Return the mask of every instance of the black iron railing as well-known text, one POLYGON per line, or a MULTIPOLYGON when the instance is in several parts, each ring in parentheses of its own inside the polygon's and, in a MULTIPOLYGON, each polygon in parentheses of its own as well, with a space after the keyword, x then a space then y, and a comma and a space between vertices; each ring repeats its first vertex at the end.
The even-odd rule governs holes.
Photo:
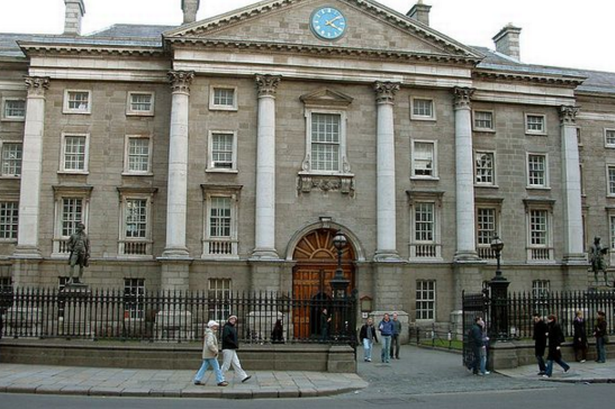
POLYGON ((51 338, 111 340, 168 341, 190 341, 202 339, 208 320, 218 320, 222 326, 230 314, 238 316, 237 330, 241 343, 268 343, 323 342, 355 345, 356 303, 354 296, 338 299, 308 299, 294 298, 289 294, 265 292, 255 293, 230 292, 220 299, 207 292, 147 292, 137 295, 129 294, 116 290, 89 290, 84 287, 68 287, 62 290, 17 288, 11 291, 0 292, 0 311, 4 319, 4 337, 21 338, 51 338), (321 315, 325 307, 332 319, 328 324, 322 324, 321 315), (281 335, 273 336, 275 323, 282 324, 281 335), (328 325, 325 337, 321 325, 328 325))

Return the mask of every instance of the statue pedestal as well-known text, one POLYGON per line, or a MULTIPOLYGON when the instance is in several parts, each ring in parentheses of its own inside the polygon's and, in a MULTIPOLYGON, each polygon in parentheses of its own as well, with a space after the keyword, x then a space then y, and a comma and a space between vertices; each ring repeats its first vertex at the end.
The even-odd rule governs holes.
POLYGON ((80 283, 73 283, 65 286, 60 292, 58 296, 58 333, 67 338, 75 337, 80 338, 92 337, 91 322, 92 306, 90 302, 91 292, 86 284, 80 283))

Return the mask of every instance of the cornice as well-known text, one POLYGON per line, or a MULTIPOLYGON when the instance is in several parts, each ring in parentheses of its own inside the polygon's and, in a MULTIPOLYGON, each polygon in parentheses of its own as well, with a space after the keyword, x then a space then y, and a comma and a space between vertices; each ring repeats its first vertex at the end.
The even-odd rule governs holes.
POLYGON ((525 82, 572 87, 576 87, 580 85, 585 81, 584 77, 549 76, 545 75, 533 74, 517 72, 512 72, 476 70, 472 72, 472 77, 475 79, 506 81, 525 82))
POLYGON ((481 62, 479 58, 456 55, 407 52, 399 50, 391 50, 345 47, 325 46, 269 42, 255 42, 247 40, 236 40, 193 37, 180 37, 168 39, 171 43, 183 45, 199 45, 199 50, 210 49, 223 50, 227 49, 255 51, 272 53, 273 52, 298 54, 318 56, 339 56, 363 58, 395 60, 465 64, 473 66, 481 62))
POLYGON ((49 54, 58 55, 80 55, 103 56, 137 56, 162 57, 166 54, 162 47, 149 47, 137 46, 133 47, 123 46, 109 46, 74 44, 31 44, 19 43, 20 47, 27 56, 37 56, 49 54))

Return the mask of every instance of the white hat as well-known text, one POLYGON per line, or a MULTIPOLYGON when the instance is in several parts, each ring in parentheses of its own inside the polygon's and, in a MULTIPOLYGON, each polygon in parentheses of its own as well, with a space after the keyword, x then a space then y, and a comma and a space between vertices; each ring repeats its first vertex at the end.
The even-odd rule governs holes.
POLYGON ((230 315, 228 319, 229 321, 233 318, 235 318, 237 320, 238 319, 236 315, 232 315, 231 316, 230 315))
POLYGON ((214 320, 210 320, 207 324, 208 327, 211 328, 215 326, 219 327, 219 323, 218 322, 214 320))

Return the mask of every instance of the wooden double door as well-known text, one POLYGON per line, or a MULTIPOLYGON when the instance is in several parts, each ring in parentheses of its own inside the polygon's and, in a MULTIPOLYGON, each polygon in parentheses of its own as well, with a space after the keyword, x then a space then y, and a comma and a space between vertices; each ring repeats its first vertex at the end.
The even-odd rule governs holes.
MULTIPOLYGON (((320 316, 323 308, 328 306, 332 296, 332 291, 330 283, 334 276, 337 268, 337 250, 333 244, 333 239, 337 230, 329 229, 319 229, 312 232, 303 237, 294 250, 293 258, 296 262, 293 272, 293 299, 302 301, 293 311, 294 337, 301 339, 312 338, 316 337, 321 333, 320 316)), ((349 281, 348 294, 355 288, 355 270, 354 265, 355 253, 352 246, 349 242, 342 252, 342 268, 344 277, 349 281)))

